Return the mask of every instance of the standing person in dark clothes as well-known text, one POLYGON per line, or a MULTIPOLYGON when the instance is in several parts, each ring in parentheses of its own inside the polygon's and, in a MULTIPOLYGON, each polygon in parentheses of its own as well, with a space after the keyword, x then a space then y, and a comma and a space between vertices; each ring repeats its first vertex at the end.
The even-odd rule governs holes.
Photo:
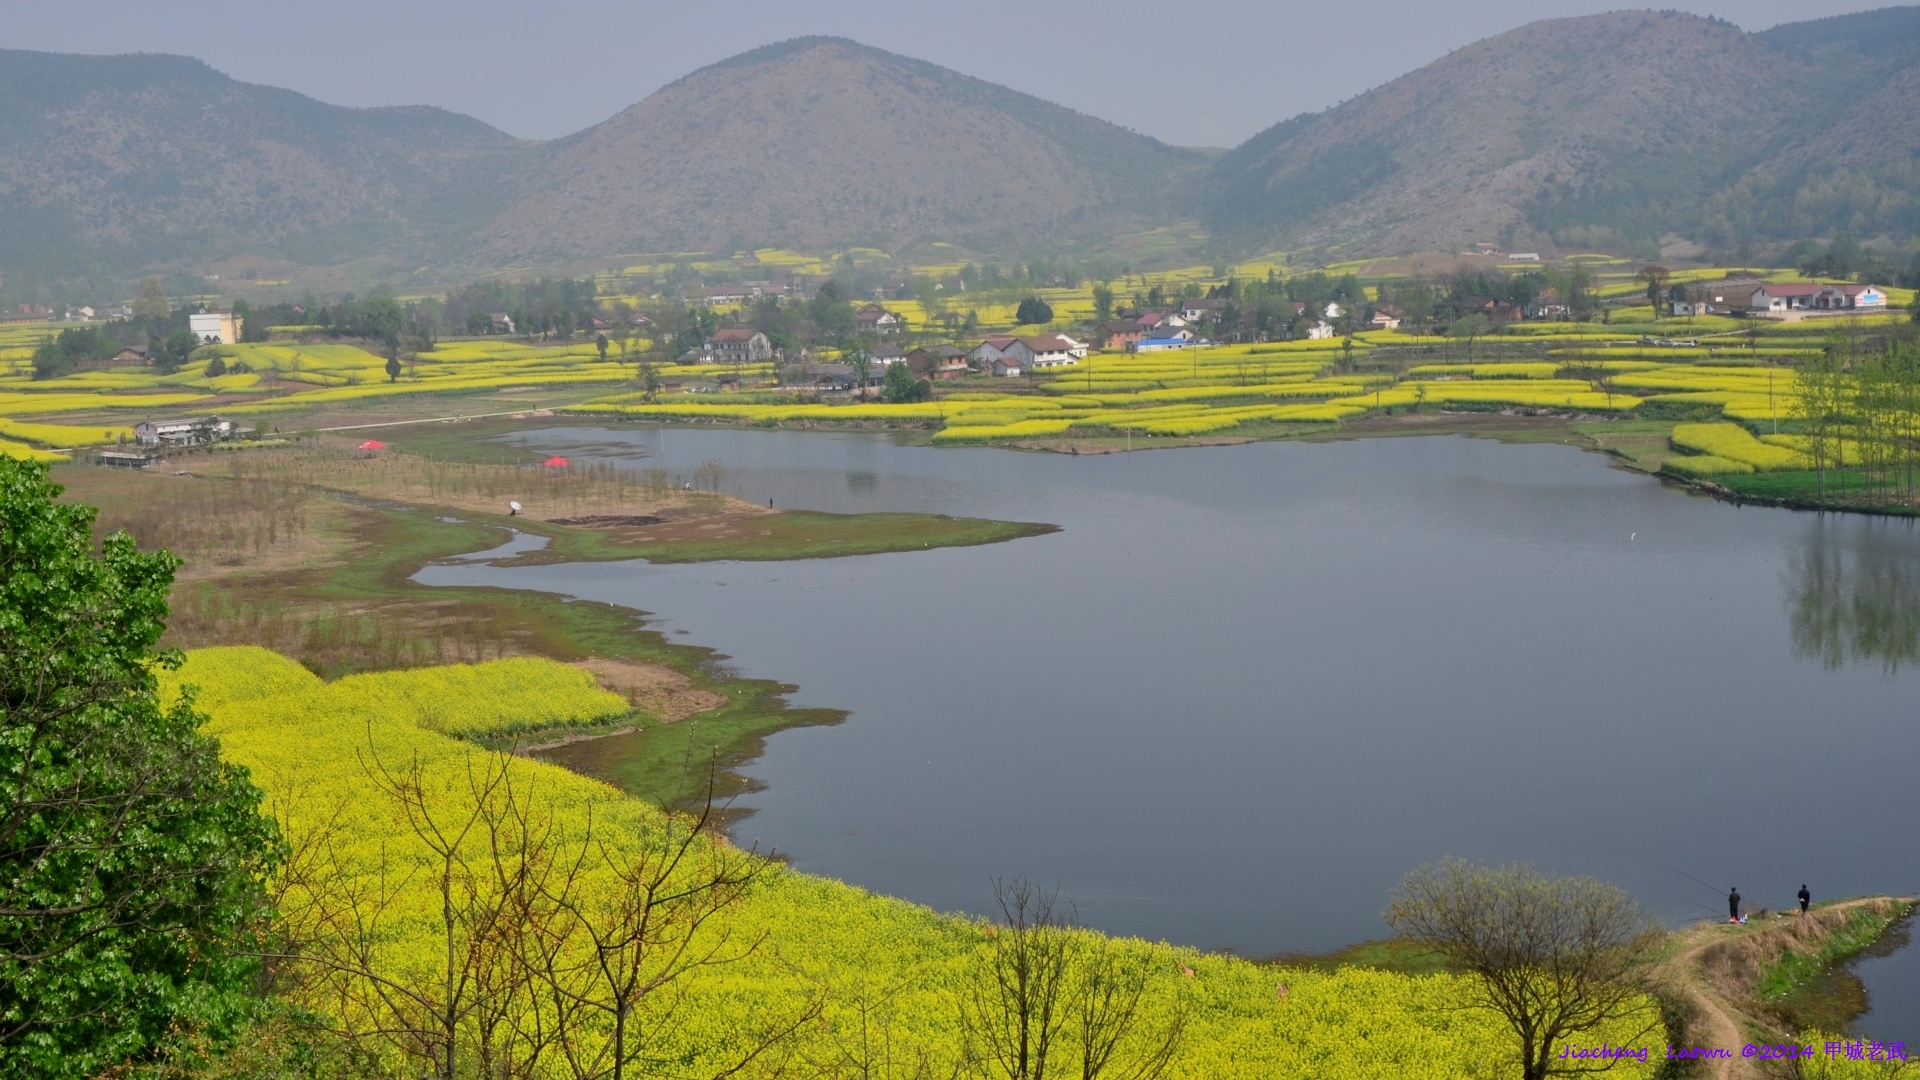
POLYGON ((1740 917, 1740 908, 1741 898, 1736 887, 1730 889, 1728 900, 1731 922, 1738 922, 1740 917))
POLYGON ((1804 917, 1808 912, 1810 901, 1810 893, 1804 882, 1797 895, 1799 903, 1801 915, 1804 917))

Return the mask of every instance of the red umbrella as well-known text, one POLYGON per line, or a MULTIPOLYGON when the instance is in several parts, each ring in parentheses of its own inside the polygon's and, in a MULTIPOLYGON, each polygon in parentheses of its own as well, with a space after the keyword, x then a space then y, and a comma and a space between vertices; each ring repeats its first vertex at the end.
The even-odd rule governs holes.
POLYGON ((549 458, 542 464, 546 467, 566 467, 571 463, 565 458, 557 455, 549 458))
POLYGON ((386 444, 375 440, 368 440, 359 445, 357 449, 365 451, 372 451, 383 450, 387 448, 386 444))

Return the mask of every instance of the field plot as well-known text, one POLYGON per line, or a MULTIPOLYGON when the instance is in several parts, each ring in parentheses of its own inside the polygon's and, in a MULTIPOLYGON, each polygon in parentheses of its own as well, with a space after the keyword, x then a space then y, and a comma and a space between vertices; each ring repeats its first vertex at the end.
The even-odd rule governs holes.
MULTIPOLYGON (((461 1062, 485 1052, 523 1062, 525 1076, 562 1076, 563 1054, 545 1055, 525 1033, 554 1030, 553 996, 536 989, 563 979, 568 1001, 601 1002, 609 991, 591 960, 594 930, 619 924, 637 871, 660 865, 660 852, 685 851, 659 885, 691 887, 723 870, 743 883, 715 897, 707 929, 690 933, 677 921, 662 930, 716 947, 725 962, 670 969, 667 949, 639 955, 643 976, 666 976, 661 993, 635 996, 627 1051, 713 1073, 737 1058, 742 1033, 793 1030, 784 1052, 801 1061, 843 1061, 882 1040, 909 1061, 950 1062, 960 1057, 962 1000, 988 969, 996 938, 988 926, 787 869, 689 828, 689 821, 555 766, 482 749, 445 733, 480 731, 487 723, 600 717, 618 706, 573 668, 541 660, 375 674, 325 684, 273 653, 247 648, 194 651, 168 687, 193 686, 227 757, 248 767, 286 833, 292 852, 277 888, 285 935, 313 959, 288 970, 292 997, 352 1034, 360 1049, 394 1068, 411 1068, 424 1048, 396 1032, 417 1023, 407 991, 433 996, 448 963, 483 965, 491 996, 450 1033, 461 1062), (544 875, 544 897, 503 923, 477 917, 521 895, 510 886, 522 872, 544 875), (454 874, 452 937, 439 892, 417 884, 454 874), (542 956, 538 982, 506 964, 514 956, 542 956)), ((1139 1025, 1116 1049, 1121 1061, 1153 1054, 1154 1033, 1181 1028, 1169 1077, 1226 1078, 1292 1075, 1458 1077, 1503 1061, 1509 1039, 1489 1014, 1454 1010, 1466 989, 1456 976, 1264 967, 1233 958, 1074 931, 1077 943, 1140 984, 1139 1025)), ((605 1055, 614 1036, 607 1011, 591 1004, 568 1015, 566 1055, 605 1055)), ((1655 1014, 1649 1001, 1646 1015, 1595 1035, 1622 1042, 1655 1014)), ((1653 1076, 1653 1069, 1629 1062, 1610 1075, 1653 1076)))

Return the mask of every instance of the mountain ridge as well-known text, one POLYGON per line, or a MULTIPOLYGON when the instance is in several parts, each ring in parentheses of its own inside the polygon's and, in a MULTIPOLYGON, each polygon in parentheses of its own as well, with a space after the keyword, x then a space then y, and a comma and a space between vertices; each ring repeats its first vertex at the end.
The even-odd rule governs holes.
POLYGON ((1628 11, 1539 21, 1481 40, 1328 109, 1284 119, 1228 151, 1181 148, 1023 92, 841 37, 811 36, 770 43, 685 74, 599 124, 553 141, 519 140, 474 118, 433 106, 346 107, 228 77, 196 58, 140 53, 90 57, 0 49, 0 217, 0 271, 66 275, 202 265, 240 256, 423 280, 580 263, 629 253, 779 246, 821 251, 861 244, 896 250, 934 239, 1013 255, 1062 246, 1085 251, 1120 236, 1202 216, 1216 257, 1282 248, 1363 255, 1453 249, 1469 240, 1642 251, 1673 232, 1727 252, 1842 231, 1904 243, 1920 237, 1920 6, 1827 17, 1750 34, 1724 21, 1672 12, 1628 11))

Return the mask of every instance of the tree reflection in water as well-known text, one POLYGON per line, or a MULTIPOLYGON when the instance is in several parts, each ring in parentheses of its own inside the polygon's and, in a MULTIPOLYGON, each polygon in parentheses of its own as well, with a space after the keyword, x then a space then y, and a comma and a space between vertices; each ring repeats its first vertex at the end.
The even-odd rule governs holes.
POLYGON ((1802 550, 1790 558, 1783 583, 1795 654, 1802 659, 1817 659, 1829 670, 1878 661, 1888 677, 1920 662, 1920 532, 1913 521, 1823 517, 1809 529, 1802 550))

